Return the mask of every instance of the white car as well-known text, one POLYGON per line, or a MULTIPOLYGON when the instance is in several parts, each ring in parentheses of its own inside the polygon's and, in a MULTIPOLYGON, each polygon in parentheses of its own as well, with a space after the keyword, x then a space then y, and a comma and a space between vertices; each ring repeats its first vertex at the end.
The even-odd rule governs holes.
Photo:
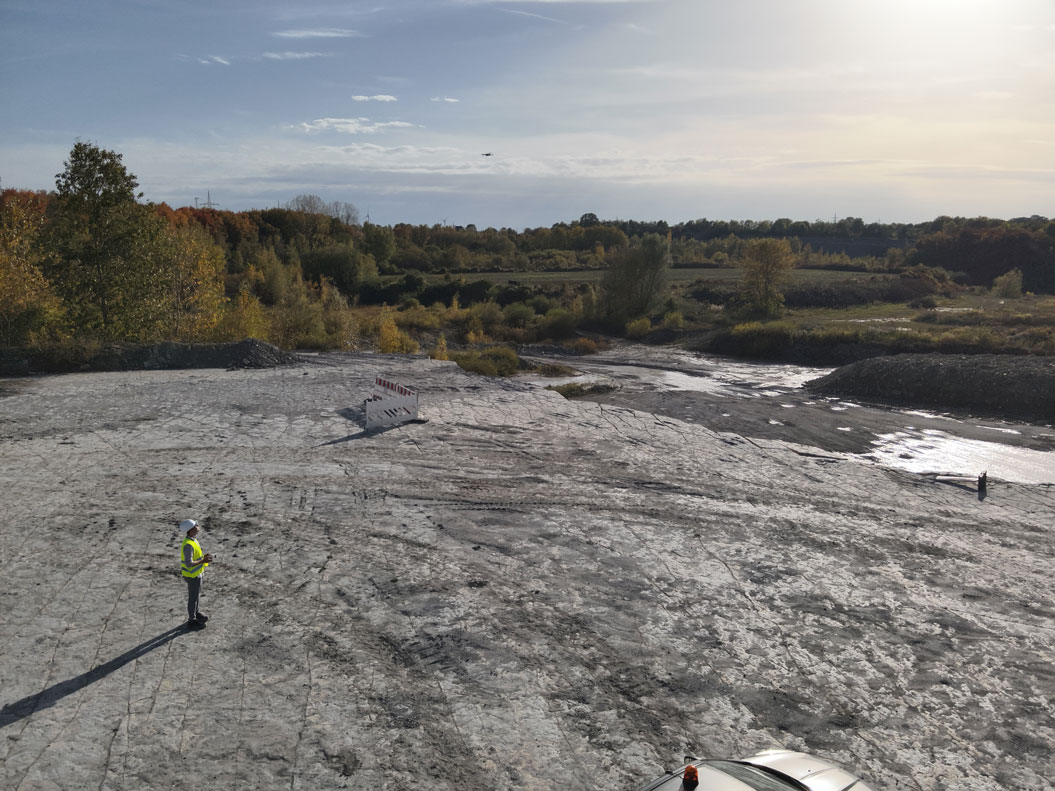
POLYGON ((676 772, 670 772, 644 787, 639 791, 677 791, 681 789, 684 770, 690 765, 697 768, 699 783, 696 791, 874 791, 861 778, 821 758, 803 753, 786 750, 772 749, 763 751, 742 760, 692 760, 676 772))

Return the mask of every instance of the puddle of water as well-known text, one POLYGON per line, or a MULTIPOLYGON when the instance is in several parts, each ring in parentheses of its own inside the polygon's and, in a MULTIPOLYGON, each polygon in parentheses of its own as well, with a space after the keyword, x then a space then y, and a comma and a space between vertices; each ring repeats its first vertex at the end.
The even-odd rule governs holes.
POLYGON ((634 369, 642 379, 649 379, 669 389, 687 391, 700 392, 730 397, 734 396, 755 398, 760 397, 758 393, 741 390, 742 385, 724 375, 703 374, 698 376, 675 371, 659 371, 648 369, 634 369))
POLYGON ((945 432, 929 429, 922 431, 901 431, 877 435, 869 455, 881 465, 916 473, 932 472, 976 476, 985 470, 993 478, 1024 483, 1055 483, 1055 453, 1010 446, 998 443, 956 437, 945 432))
POLYGON ((955 419, 945 415, 919 410, 901 410, 902 414, 932 419, 952 420, 955 419))
MULTIPOLYGON (((611 376, 618 370, 647 381, 657 382, 671 388, 730 396, 781 395, 788 390, 798 389, 808 381, 824 376, 834 369, 803 366, 745 362, 730 359, 705 357, 687 352, 671 352, 663 356, 670 368, 659 369, 629 365, 613 365, 603 370, 611 376)), ((605 365, 604 357, 600 355, 583 361, 586 366, 605 365)), ((655 355, 655 349, 649 353, 655 355)))
POLYGON ((1014 429, 992 426, 980 425, 976 425, 976 427, 987 430, 1017 435, 1021 435, 1021 431, 1014 429))
POLYGON ((517 374, 517 380, 542 387, 557 386, 573 383, 586 385, 601 382, 609 382, 611 377, 595 374, 582 374, 573 376, 553 377, 546 377, 535 374, 517 374))

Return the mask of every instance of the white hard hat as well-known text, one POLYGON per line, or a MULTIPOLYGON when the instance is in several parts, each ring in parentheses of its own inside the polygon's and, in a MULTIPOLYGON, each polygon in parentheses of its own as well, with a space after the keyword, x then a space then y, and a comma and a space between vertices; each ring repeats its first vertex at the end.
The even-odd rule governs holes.
POLYGON ((198 521, 191 519, 186 519, 179 523, 179 528, 184 532, 186 532, 193 528, 198 527, 198 521))

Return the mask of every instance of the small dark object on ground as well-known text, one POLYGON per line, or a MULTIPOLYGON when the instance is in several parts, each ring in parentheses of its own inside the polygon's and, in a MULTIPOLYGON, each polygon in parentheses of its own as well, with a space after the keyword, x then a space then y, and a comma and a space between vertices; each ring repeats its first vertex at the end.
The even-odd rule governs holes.
POLYGON ((547 377, 563 377, 574 376, 576 373, 575 369, 562 364, 550 363, 538 365, 537 372, 540 376, 547 377))
POLYGON ((566 398, 572 398, 611 392, 617 389, 615 385, 608 383, 593 382, 595 383, 569 383, 561 385, 550 385, 544 389, 556 391, 566 398))

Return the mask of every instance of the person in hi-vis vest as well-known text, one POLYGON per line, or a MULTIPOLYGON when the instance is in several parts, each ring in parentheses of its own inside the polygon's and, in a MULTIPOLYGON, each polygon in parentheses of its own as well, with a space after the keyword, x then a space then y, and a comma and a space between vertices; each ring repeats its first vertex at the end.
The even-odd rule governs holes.
POLYGON ((199 611, 199 601, 204 570, 212 560, 212 553, 203 553, 196 539, 200 532, 197 520, 187 519, 180 522, 180 529, 186 534, 180 548, 181 574, 187 586, 188 598, 187 602, 188 616, 187 629, 204 629, 209 616, 199 611))

